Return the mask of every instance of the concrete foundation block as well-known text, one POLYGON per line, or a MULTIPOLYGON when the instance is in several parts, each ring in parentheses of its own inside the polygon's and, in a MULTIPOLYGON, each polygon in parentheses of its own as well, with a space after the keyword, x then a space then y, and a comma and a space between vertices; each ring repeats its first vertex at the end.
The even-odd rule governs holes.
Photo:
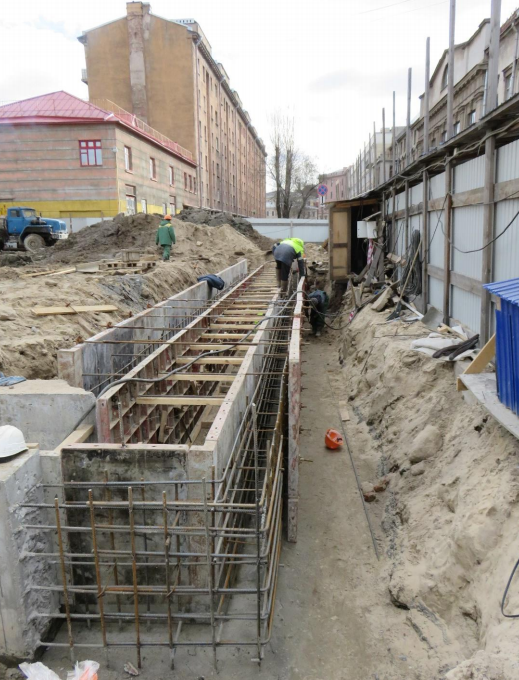
POLYGON ((23 525, 47 524, 49 517, 39 509, 19 507, 22 502, 43 503, 43 491, 38 485, 42 480, 41 460, 38 451, 31 450, 0 462, 0 656, 14 659, 31 658, 36 650, 40 639, 44 636, 51 624, 50 615, 58 609, 58 596, 50 591, 34 590, 31 586, 55 582, 54 567, 49 564, 49 560, 39 560, 25 554, 52 550, 48 532, 23 529, 23 525), (49 618, 34 617, 36 613, 49 614, 49 618))
POLYGON ((93 394, 77 387, 72 387, 62 380, 29 380, 10 387, 0 387, 0 409, 1 419, 0 424, 4 425, 8 424, 19 428, 23 433, 26 441, 38 443, 40 449, 50 450, 58 446, 78 425, 83 418, 88 416, 88 423, 95 423, 95 398, 93 394))

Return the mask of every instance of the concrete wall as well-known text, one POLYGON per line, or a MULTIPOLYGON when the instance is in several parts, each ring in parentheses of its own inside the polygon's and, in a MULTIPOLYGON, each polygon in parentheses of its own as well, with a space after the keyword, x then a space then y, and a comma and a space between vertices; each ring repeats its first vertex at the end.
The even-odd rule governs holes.
MULTIPOLYGON (((95 335, 89 340, 131 340, 135 338, 157 339, 163 336, 161 331, 154 331, 154 328, 172 327, 172 334, 176 325, 180 329, 190 322, 198 304, 191 299, 200 300, 201 310, 205 309, 205 304, 210 298, 215 297, 215 291, 210 289, 206 282, 201 282, 134 316, 130 319, 121 322, 112 328, 95 335), (146 326, 150 330, 131 330, 135 326, 146 326), (184 315, 186 319, 172 318, 168 314, 184 315)), ((130 344, 126 345, 94 344, 84 343, 71 348, 58 351, 58 376, 73 386, 91 390, 104 379, 100 377, 82 375, 117 372, 132 361, 132 356, 136 357, 146 349, 145 345, 130 344), (125 354, 130 356, 114 357, 113 354, 125 354)), ((226 290, 247 274, 247 261, 243 260, 223 270, 218 274, 226 283, 226 290)))
POLYGON ((302 378, 301 365, 301 345, 303 321, 303 296, 304 280, 300 280, 298 287, 289 351, 288 400, 288 459, 287 482, 287 537, 290 542, 295 542, 297 538, 298 518, 299 483, 299 450, 301 419, 301 382, 302 378))
POLYGON ((13 659, 24 659, 32 657, 40 638, 44 636, 51 622, 49 618, 33 618, 34 613, 54 613, 58 607, 58 597, 49 591, 36 590, 32 587, 55 583, 56 575, 53 566, 36 558, 24 557, 27 552, 47 552, 51 550, 50 533, 37 530, 22 530, 21 524, 47 524, 49 518, 42 510, 18 507, 20 503, 43 503, 43 490, 38 486, 42 481, 42 471, 38 451, 32 450, 1 461, 0 468, 0 655, 13 659))
POLYGON ((17 426, 23 433, 26 441, 38 443, 41 449, 52 449, 59 445, 78 425, 86 415, 90 416, 86 422, 95 423, 95 396, 78 387, 72 387, 63 380, 28 380, 10 387, 0 387, 0 404, 1 424, 17 426))

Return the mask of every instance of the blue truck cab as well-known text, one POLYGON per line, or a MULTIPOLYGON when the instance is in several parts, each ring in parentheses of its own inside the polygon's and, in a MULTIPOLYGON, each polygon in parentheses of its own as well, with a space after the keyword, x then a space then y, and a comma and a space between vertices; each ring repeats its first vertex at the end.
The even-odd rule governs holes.
POLYGON ((24 250, 33 251, 43 247, 53 245, 59 240, 69 238, 65 222, 61 220, 45 218, 40 217, 32 207, 8 207, 6 214, 0 217, 0 250, 24 250))

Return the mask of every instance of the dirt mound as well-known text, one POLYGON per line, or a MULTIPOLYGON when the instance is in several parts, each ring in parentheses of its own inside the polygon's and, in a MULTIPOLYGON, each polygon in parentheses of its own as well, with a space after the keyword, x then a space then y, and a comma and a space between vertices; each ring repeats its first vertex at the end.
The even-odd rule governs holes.
MULTIPOLYGON (((419 322, 409 326, 399 323, 383 324, 388 312, 378 314, 365 308, 343 334, 342 356, 348 389, 348 399, 357 421, 348 428, 362 460, 368 460, 390 481, 383 508, 378 510, 386 536, 388 601, 401 610, 417 634, 417 657, 414 665, 428 671, 427 677, 446 677, 450 679, 485 678, 508 680, 519 677, 519 662, 512 667, 508 660, 516 659, 516 631, 514 623, 500 615, 499 603, 519 550, 516 539, 519 520, 519 442, 501 427, 479 404, 466 402, 456 390, 453 364, 437 361, 410 349, 411 335, 426 337, 430 331, 419 322)), ((519 609, 518 588, 512 584, 507 610, 515 614, 519 609)))
POLYGON ((228 212, 216 212, 200 208, 185 208, 177 215, 177 219, 195 224, 213 227, 228 224, 234 229, 248 238, 261 248, 266 250, 270 248, 275 241, 258 233, 247 219, 228 212))

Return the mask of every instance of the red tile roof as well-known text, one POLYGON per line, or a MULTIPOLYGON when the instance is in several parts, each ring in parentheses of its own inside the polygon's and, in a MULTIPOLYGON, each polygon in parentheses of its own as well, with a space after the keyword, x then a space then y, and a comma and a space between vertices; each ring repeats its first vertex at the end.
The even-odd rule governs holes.
POLYGON ((0 123, 29 122, 70 122, 72 118, 76 121, 105 121, 114 115, 63 91, 53 93, 40 96, 5 105, 0 107, 0 123))

